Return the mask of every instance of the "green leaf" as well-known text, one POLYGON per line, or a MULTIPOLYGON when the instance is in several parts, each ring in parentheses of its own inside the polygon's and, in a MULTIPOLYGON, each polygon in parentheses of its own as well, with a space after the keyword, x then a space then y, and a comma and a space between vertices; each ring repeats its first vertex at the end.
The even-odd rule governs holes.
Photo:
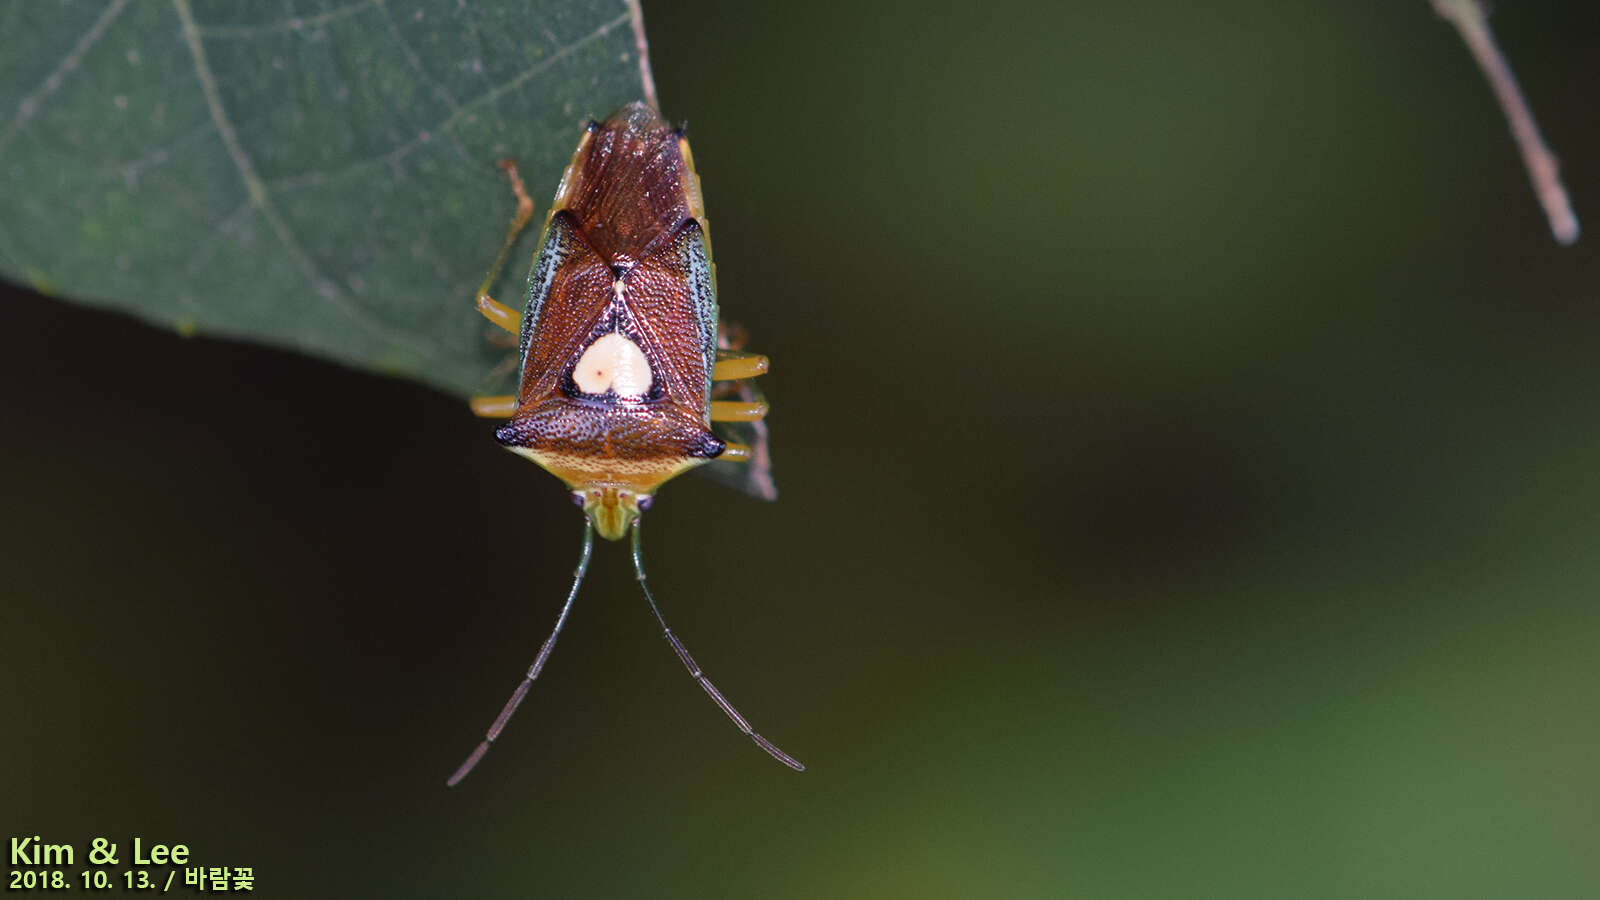
MULTIPOLYGON (((378 0, 248 3, 203 0, 19 3, 5 10, 6 51, 0 55, 0 108, 9 111, 0 135, 0 273, 50 294, 128 312, 181 330, 251 339, 425 381, 461 395, 481 390, 508 350, 489 341, 490 328, 475 312, 471 298, 498 247, 516 202, 495 160, 514 157, 537 203, 546 204, 586 120, 643 95, 635 3, 618 0, 378 0)), ((517 307, 537 231, 537 217, 492 292, 517 307)))

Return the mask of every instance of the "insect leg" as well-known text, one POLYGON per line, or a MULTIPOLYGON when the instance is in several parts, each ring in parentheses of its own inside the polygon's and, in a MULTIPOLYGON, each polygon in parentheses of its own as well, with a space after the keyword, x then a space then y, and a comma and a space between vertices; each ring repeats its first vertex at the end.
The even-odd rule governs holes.
POLYGON ((513 310, 493 300, 487 293, 506 262, 518 236, 533 215, 534 205, 524 186, 513 160, 507 158, 499 161, 498 165, 507 173, 518 202, 505 238, 489 271, 475 294, 477 309, 493 324, 513 334, 517 334, 520 329, 520 315, 513 310))
POLYGON ((520 704, 534 681, 540 673, 562 629, 584 576, 590 559, 593 543, 593 525, 586 520, 583 545, 571 588, 551 633, 540 649, 535 659, 525 675, 487 731, 485 737, 447 781, 447 786, 454 787, 471 771, 487 752, 492 742, 496 739, 520 704))
POLYGON ((723 381, 744 379, 758 376, 767 373, 770 369, 770 360, 764 355, 719 351, 717 359, 714 363, 712 377, 714 381, 723 381))
POLYGON ((508 418, 516 412, 516 398, 513 394, 500 396, 475 396, 470 399, 470 405, 474 415, 487 418, 508 418))
POLYGON ((749 468, 743 476, 725 472, 718 477, 728 478, 740 490, 755 497, 769 501, 777 499, 777 490, 772 478, 768 428, 764 418, 767 409, 762 393, 752 378, 729 381, 717 381, 712 384, 710 417, 713 422, 733 422, 716 429, 719 437, 737 442, 738 446, 720 456, 719 460, 745 463, 749 468), (723 415, 741 412, 753 418, 743 419, 723 415), (724 404, 717 401, 737 401, 724 404))
POLYGON ((485 293, 480 293, 477 298, 476 305, 478 310, 486 319, 499 328, 513 335, 519 334, 521 323, 521 315, 514 310, 494 300, 485 293))
POLYGON ((763 401, 748 402, 732 401, 711 401, 710 406, 710 419, 714 422, 753 422, 762 420, 768 412, 767 404, 763 401))
POLYGON ((681 642, 666 623, 648 587, 642 561, 640 524, 635 520, 632 537, 632 556, 638 582, 669 643, 692 677, 713 701, 730 719, 738 729, 777 761, 797 771, 805 771, 805 766, 754 731, 749 723, 720 692, 705 675, 681 642))

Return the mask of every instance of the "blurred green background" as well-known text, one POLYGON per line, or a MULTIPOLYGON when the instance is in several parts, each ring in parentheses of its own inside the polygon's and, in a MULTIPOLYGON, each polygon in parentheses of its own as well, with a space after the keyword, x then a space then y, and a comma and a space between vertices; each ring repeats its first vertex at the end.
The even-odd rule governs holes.
MULTIPOLYGON (((689 123, 716 237, 723 306, 767 353, 780 502, 763 506, 697 478, 672 483, 648 517, 647 561, 669 622, 758 729, 811 766, 796 776, 749 747, 684 675, 635 590, 620 546, 604 545, 547 672, 487 761, 456 791, 443 788, 548 631, 577 551, 581 520, 556 481, 494 446, 490 426, 435 391, 263 348, 177 336, 20 292, 0 305, 0 588, 6 597, 0 807, 8 834, 85 845, 91 836, 189 843, 200 865, 252 865, 267 896, 1254 897, 1592 897, 1600 893, 1600 474, 1600 244, 1554 244, 1489 91, 1454 32, 1418 1, 1374 4, 656 3, 645 8, 664 112, 689 123)), ((1493 22, 1565 171, 1580 217, 1600 230, 1600 16, 1589 2, 1503 4, 1493 22)))

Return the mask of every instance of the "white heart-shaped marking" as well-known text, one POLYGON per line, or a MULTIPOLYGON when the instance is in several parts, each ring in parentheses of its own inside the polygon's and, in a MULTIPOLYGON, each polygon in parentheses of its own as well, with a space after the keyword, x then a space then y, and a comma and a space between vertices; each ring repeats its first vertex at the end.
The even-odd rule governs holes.
POLYGON ((591 344, 582 355, 573 372, 573 378, 580 390, 589 394, 604 394, 608 389, 625 399, 642 399, 648 392, 653 382, 653 375, 645 355, 637 345, 623 334, 614 332, 602 336, 591 344))

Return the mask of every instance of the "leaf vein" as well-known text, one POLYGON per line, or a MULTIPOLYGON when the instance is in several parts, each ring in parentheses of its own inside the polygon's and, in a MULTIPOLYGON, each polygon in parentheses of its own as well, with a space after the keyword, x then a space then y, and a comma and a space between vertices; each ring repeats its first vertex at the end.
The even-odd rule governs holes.
POLYGON ((301 31, 310 28, 316 28, 358 14, 375 5, 380 5, 380 0, 362 0, 342 7, 337 7, 316 15, 303 17, 295 16, 277 22, 260 25, 228 26, 206 26, 198 28, 201 38, 233 39, 252 38, 267 35, 301 31))
POLYGON ((268 188, 259 176, 240 142, 225 108, 213 73, 206 58, 201 36, 188 0, 173 0, 182 28, 182 34, 189 48, 209 111, 230 158, 246 187, 250 205, 259 210, 294 262, 321 297, 342 311, 352 320, 376 336, 429 357, 434 355, 434 348, 381 324, 350 301, 332 280, 323 275, 270 199, 268 188))
POLYGON ((426 71, 414 50, 400 31, 397 24, 390 14, 386 3, 381 0, 377 0, 376 5, 382 15, 390 35, 406 59, 409 66, 446 104, 454 112, 460 105, 452 94, 440 84, 426 71))
MULTIPOLYGON (((377 0, 377 6, 382 14, 391 36, 405 57, 409 66, 454 113, 461 106, 454 95, 433 77, 422 64, 419 56, 401 32, 389 11, 386 0, 377 0)), ((463 144, 452 135, 450 139, 453 147, 466 163, 476 166, 477 162, 463 144)))
POLYGON ((631 14, 627 12, 603 24, 589 34, 570 43, 494 88, 489 90, 456 109, 435 127, 423 130, 409 140, 383 153, 354 161, 332 172, 306 172, 273 180, 269 186, 272 190, 283 191, 328 184, 384 165, 393 166, 418 146, 432 140, 436 135, 445 134, 474 110, 497 100, 506 93, 517 88, 590 42, 604 37, 617 27, 629 21, 631 14))
POLYGON ((37 113, 40 101, 54 94, 60 87, 68 73, 76 69, 83 57, 97 42, 128 5, 129 0, 113 0, 69 52, 37 88, 19 103, 17 112, 0 136, 0 150, 4 149, 37 113))

